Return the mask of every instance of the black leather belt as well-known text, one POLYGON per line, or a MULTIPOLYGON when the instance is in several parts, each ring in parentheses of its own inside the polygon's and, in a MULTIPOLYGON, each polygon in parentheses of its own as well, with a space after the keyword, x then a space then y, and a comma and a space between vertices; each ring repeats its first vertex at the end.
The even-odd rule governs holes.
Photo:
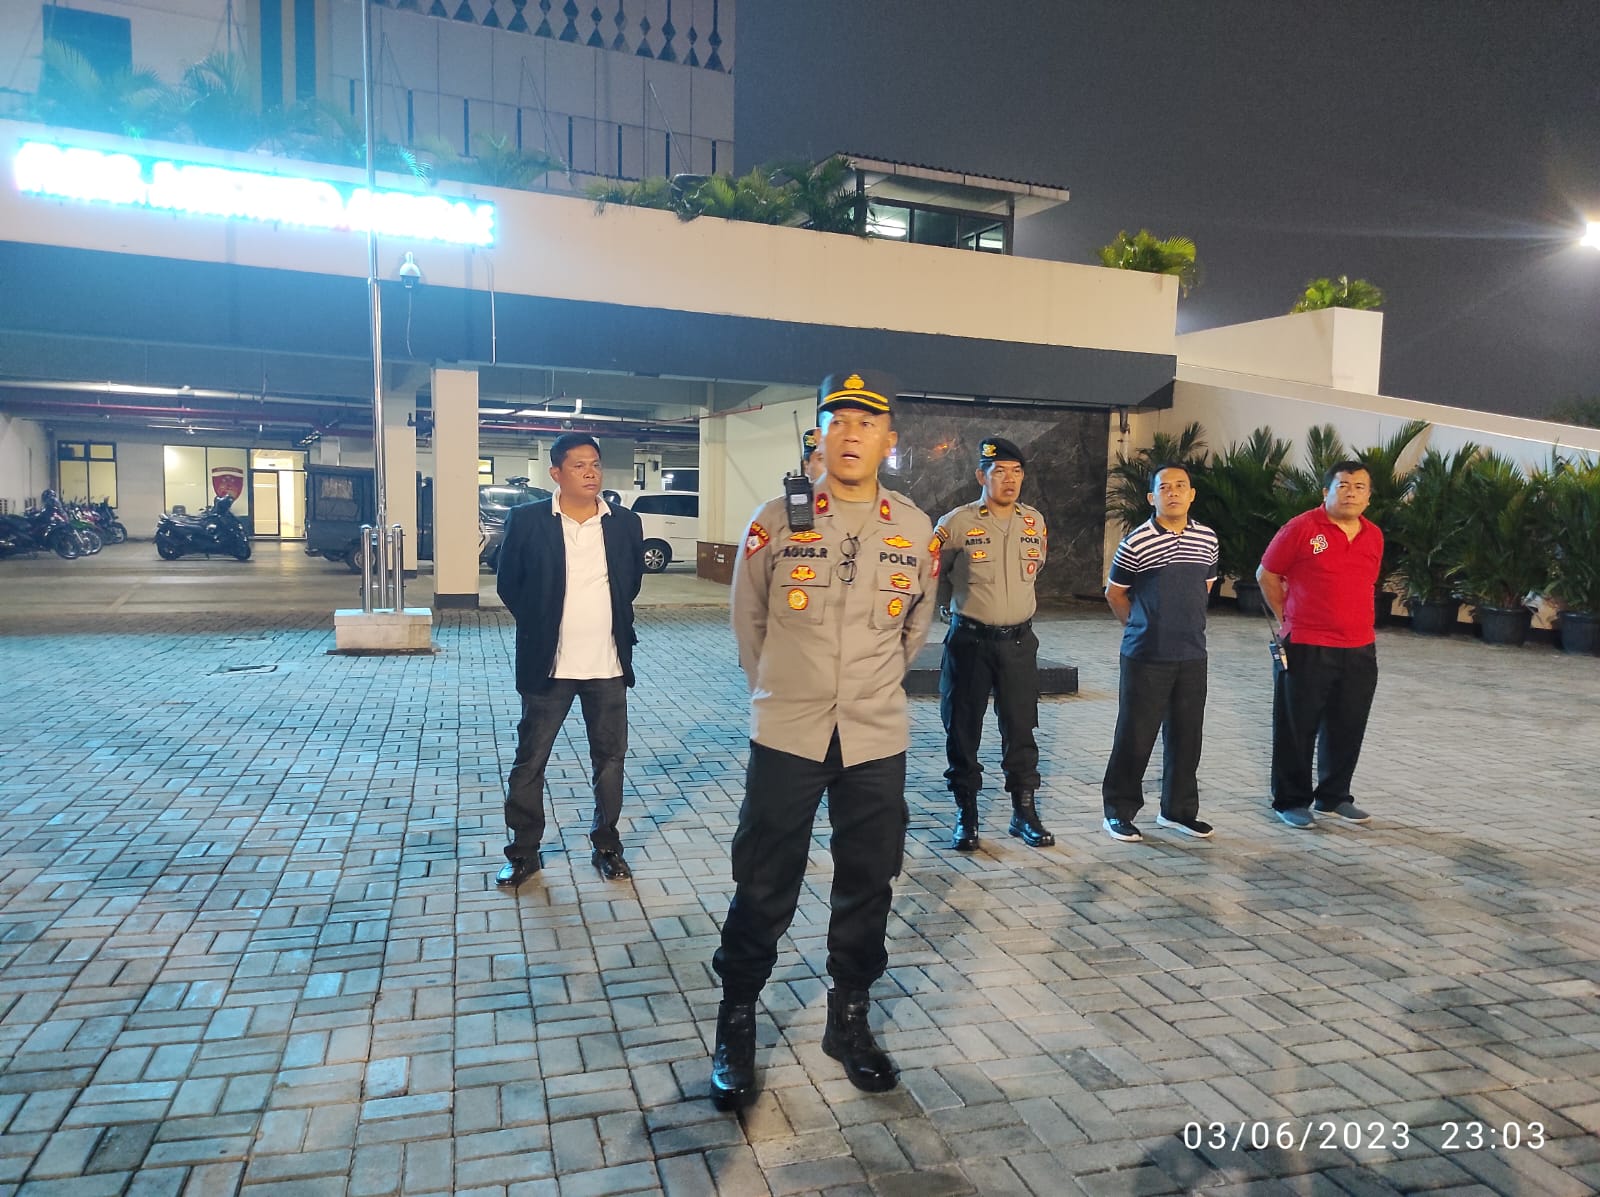
POLYGON ((964 616, 958 616, 958 627, 983 639, 1016 639, 1031 630, 1031 618, 1016 625, 999 626, 986 624, 964 616))

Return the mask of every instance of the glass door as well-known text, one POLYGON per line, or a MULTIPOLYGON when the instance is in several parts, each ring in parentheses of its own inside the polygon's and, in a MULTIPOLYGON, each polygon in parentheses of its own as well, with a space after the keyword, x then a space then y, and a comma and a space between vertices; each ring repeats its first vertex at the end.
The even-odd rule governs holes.
POLYGON ((278 493, 280 538, 285 539, 304 539, 306 535, 305 525, 307 488, 304 470, 281 470, 278 475, 278 493))
POLYGON ((275 471, 254 470, 252 474, 252 508, 255 512, 254 533, 256 537, 277 537, 280 533, 280 504, 279 473, 275 471))

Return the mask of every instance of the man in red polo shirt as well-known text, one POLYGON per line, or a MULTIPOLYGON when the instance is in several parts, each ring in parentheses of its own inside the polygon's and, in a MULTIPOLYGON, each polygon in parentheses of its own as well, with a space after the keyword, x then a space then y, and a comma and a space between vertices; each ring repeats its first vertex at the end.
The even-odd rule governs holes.
POLYGON ((1280 529, 1266 551, 1256 575, 1267 603, 1282 622, 1287 661, 1275 667, 1271 785, 1274 812, 1294 829, 1314 826, 1314 812, 1361 825, 1369 822, 1369 815, 1352 801, 1351 787, 1377 682, 1374 593, 1381 566, 1384 540, 1381 530, 1363 515, 1371 496, 1371 475, 1359 461, 1342 461, 1329 469, 1323 480, 1324 504, 1293 518, 1280 529), (1317 756, 1317 779, 1313 788, 1313 748, 1317 756))

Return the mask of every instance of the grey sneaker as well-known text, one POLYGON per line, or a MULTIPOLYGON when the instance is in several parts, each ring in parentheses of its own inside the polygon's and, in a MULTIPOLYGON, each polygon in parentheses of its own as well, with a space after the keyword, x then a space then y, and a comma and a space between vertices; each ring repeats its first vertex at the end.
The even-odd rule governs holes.
POLYGON ((1359 824, 1365 824, 1370 822, 1370 815, 1348 799, 1330 808, 1324 807, 1319 805, 1314 808, 1317 814, 1328 815, 1349 822, 1359 824))
POLYGON ((1214 833, 1214 828, 1210 824, 1198 819, 1186 820, 1170 819, 1163 815, 1158 815, 1156 822, 1158 826, 1175 830, 1196 838, 1210 838, 1214 833))
POLYGON ((1310 810, 1306 808, 1290 808, 1275 811, 1278 818, 1288 826, 1299 829, 1308 829, 1314 826, 1315 820, 1310 810))
POLYGON ((1104 828, 1113 839, 1125 842, 1143 842, 1143 835, 1132 822, 1124 820, 1114 820, 1108 818, 1102 821, 1104 828))

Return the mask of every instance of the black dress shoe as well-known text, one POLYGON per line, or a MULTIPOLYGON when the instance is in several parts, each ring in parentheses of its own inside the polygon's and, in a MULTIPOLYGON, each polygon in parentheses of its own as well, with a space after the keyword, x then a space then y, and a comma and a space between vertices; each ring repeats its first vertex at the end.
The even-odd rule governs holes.
POLYGON ((868 1092, 884 1092, 895 1088, 898 1082, 898 1072, 890 1057, 877 1045, 868 1024, 869 997, 866 992, 833 989, 828 992, 827 1018, 822 1045, 825 1054, 843 1063, 847 1077, 856 1088, 868 1092))
POLYGON ((592 856, 592 862, 602 877, 607 880, 631 879, 631 871, 623 857, 620 849, 596 849, 592 856))
POLYGON ((755 1049, 754 1002, 738 1003, 723 1001, 719 1009, 711 1078, 711 1097, 714 1107, 722 1111, 732 1111, 747 1105, 755 1096, 755 1049))
POLYGON ((496 886, 514 888, 540 870, 541 866, 540 858, 536 855, 531 858, 517 858, 509 859, 496 875, 496 886))

